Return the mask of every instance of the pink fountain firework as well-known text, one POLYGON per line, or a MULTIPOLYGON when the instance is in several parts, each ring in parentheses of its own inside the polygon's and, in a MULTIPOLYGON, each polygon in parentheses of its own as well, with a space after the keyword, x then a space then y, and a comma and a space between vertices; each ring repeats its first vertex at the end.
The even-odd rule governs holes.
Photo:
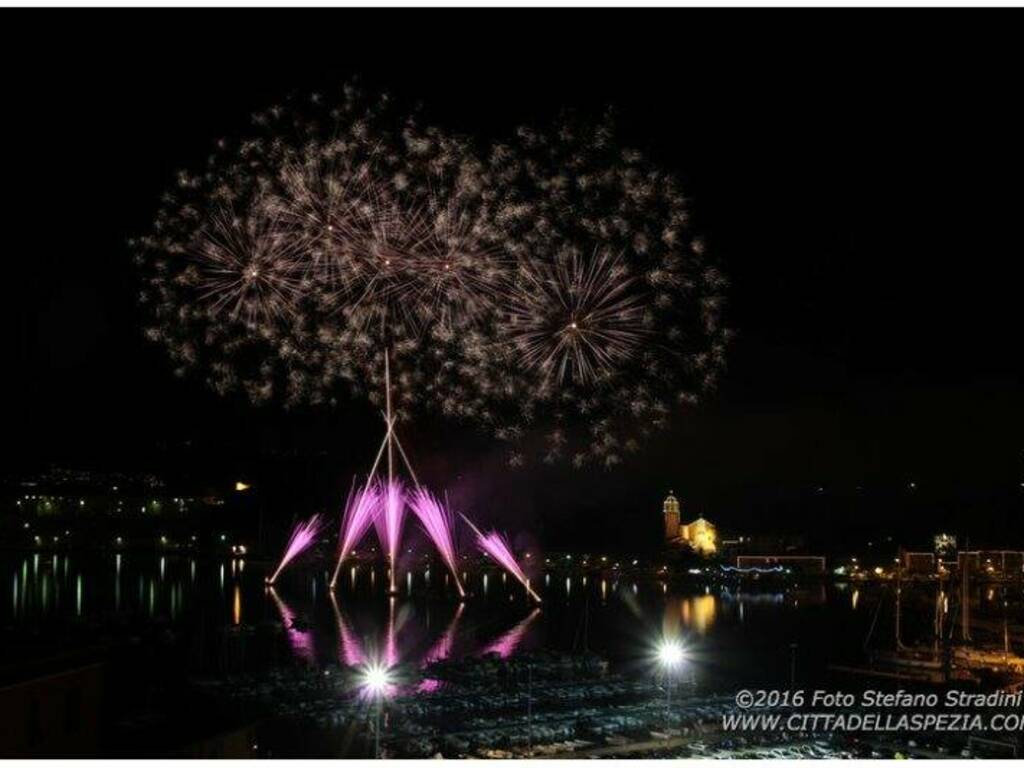
POLYGON ((456 561, 456 553, 453 534, 453 516, 450 510, 426 489, 419 487, 408 500, 411 509, 429 536, 448 567, 455 581, 460 597, 464 597, 465 593, 457 572, 456 561))
POLYGON ((322 522, 319 514, 314 514, 310 519, 296 525, 290 537, 284 554, 274 574, 267 580, 267 584, 273 584, 282 570, 295 558, 304 551, 314 542, 322 527, 322 522))
POLYGON ((382 492, 377 484, 367 482, 366 485, 350 492, 342 518, 339 536, 339 550, 337 562, 329 585, 333 588, 336 584, 339 572, 343 561, 363 537, 377 515, 381 504, 382 492))
POLYGON ((495 529, 484 535, 466 516, 462 514, 463 518, 476 534, 478 546, 515 577, 538 603, 542 602, 540 597, 530 586, 528 579, 512 553, 506 537, 495 529))
POLYGON ((390 569, 389 592, 396 592, 397 559, 400 547, 401 534, 406 512, 406 501, 404 484, 399 480, 391 480, 383 485, 381 502, 378 506, 379 510, 373 521, 381 543, 388 555, 390 569))

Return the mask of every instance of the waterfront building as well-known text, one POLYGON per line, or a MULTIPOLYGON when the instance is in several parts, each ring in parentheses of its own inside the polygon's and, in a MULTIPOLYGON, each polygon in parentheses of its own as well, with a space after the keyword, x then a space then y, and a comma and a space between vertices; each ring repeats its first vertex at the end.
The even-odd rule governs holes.
POLYGON ((663 511, 665 530, 665 541, 670 542, 678 538, 680 534, 681 513, 679 501, 671 490, 663 503, 663 511))
POLYGON ((717 528, 707 519, 700 517, 689 523, 681 523, 681 505, 671 490, 663 503, 664 533, 666 543, 671 546, 688 548, 699 555, 706 556, 714 555, 718 550, 718 542, 719 538, 717 528))

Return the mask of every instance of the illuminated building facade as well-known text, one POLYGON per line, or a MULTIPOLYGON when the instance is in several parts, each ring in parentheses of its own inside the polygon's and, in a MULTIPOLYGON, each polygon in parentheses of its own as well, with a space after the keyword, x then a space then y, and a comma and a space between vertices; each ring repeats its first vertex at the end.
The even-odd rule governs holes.
POLYGON ((679 531, 680 539, 698 554, 708 556, 715 554, 717 550, 718 535, 716 527, 705 518, 701 517, 690 523, 681 525, 679 531))
POLYGON ((669 542, 680 537, 680 526, 681 520, 680 505, 678 500, 674 495, 672 490, 663 502, 663 511, 665 527, 665 540, 669 542))
POLYGON ((667 544, 686 546, 699 555, 708 556, 715 554, 718 550, 718 533, 716 527, 709 521, 702 517, 685 524, 681 522, 681 504, 671 491, 663 503, 663 509, 665 540, 667 544))

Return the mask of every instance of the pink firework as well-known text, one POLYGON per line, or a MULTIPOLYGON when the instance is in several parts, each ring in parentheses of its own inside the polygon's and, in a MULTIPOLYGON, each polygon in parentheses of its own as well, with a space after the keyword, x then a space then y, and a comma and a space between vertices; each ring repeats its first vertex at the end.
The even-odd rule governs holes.
POLYGON ((296 525, 290 537, 284 554, 274 574, 267 580, 268 584, 273 584, 282 570, 295 558, 304 551, 314 542, 322 527, 322 522, 319 514, 314 514, 310 519, 296 525))
POLYGON ((390 576, 389 591, 396 592, 395 584, 397 567, 397 558, 400 547, 401 534, 406 512, 406 501, 404 484, 398 480, 390 480, 383 485, 381 502, 378 506, 378 513, 374 518, 374 524, 383 548, 387 552, 390 566, 390 576))
POLYGON ((343 560, 348 556, 363 537, 377 515, 380 507, 382 494, 378 486, 374 484, 368 484, 350 492, 342 518, 339 536, 339 551, 337 561, 331 581, 331 588, 335 586, 343 560))
POLYGON ((531 587, 525 574, 515 558, 505 536, 494 529, 485 535, 463 515, 476 534, 478 546, 515 577, 539 604, 542 600, 531 587))
POLYGON ((453 516, 450 510, 427 490, 419 487, 408 500, 410 507, 439 552, 454 578, 460 597, 465 595, 457 572, 456 561, 456 553, 453 534, 453 516))

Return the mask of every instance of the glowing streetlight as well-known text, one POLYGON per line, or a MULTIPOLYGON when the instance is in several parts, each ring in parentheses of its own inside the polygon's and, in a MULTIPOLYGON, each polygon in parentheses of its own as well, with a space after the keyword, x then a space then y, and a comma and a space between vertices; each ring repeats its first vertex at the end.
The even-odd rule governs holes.
POLYGON ((389 667, 378 662, 374 662, 365 666, 362 672, 362 687, 367 694, 376 700, 374 731, 375 749, 374 754, 375 758, 380 758, 380 737, 382 704, 384 698, 391 688, 393 681, 389 667))
POLYGON ((676 640, 664 639, 658 649, 658 660, 663 667, 669 670, 673 670, 679 667, 684 661, 685 655, 682 645, 676 640))
POLYGON ((363 686, 372 696, 382 696, 388 689, 392 682, 390 672, 386 666, 378 664, 371 664, 366 667, 363 672, 363 686))
POLYGON ((670 710, 671 693, 676 671, 682 666, 686 659, 686 655, 681 642, 675 639, 667 638, 661 641, 657 651, 657 658, 663 673, 666 697, 666 718, 670 710))

